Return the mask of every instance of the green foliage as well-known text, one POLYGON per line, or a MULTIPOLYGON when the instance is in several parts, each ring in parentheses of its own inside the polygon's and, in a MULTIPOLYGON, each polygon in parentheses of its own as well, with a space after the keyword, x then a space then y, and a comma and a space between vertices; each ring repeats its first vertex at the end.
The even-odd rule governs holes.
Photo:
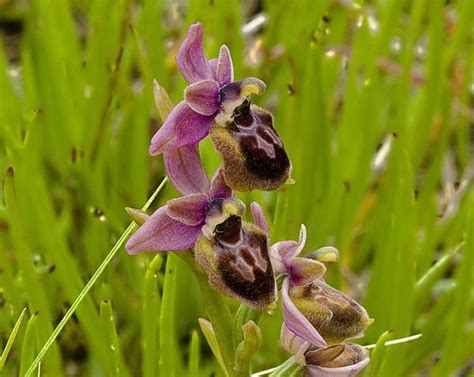
MULTIPOLYGON (((422 332, 423 337, 412 342, 383 347, 380 340, 367 375, 404 376, 422 372, 437 376, 449 375, 472 363, 472 350, 459 344, 473 344, 474 209, 472 140, 473 102, 472 16, 474 4, 471 0, 357 1, 269 0, 260 2, 268 23, 256 33, 243 34, 240 27, 254 15, 253 2, 230 0, 190 0, 186 6, 163 0, 52 0, 0 1, 0 168, 3 189, 0 193, 0 330, 3 351, 12 332, 16 335, 2 371, 6 376, 24 374, 56 327, 58 337, 41 360, 41 376, 60 376, 72 369, 78 375, 206 376, 223 373, 200 333, 198 318, 209 318, 202 299, 213 295, 179 258, 148 255, 128 256, 121 246, 129 222, 124 207, 140 208, 164 177, 162 158, 148 156, 149 139, 161 122, 153 103, 152 81, 155 77, 177 103, 185 84, 178 74, 173 58, 190 22, 203 21, 207 54, 214 57, 223 42, 232 50, 236 77, 255 76, 267 82, 267 93, 254 101, 274 112, 276 126, 293 161, 295 184, 280 192, 238 194, 247 203, 257 199, 272 220, 271 240, 296 239, 301 222, 308 226, 307 252, 328 244, 338 247, 342 259, 329 267, 329 282, 360 300, 375 320, 360 343, 374 343, 388 330, 392 339, 422 332), (107 260, 83 296, 58 329, 57 325, 106 256, 107 260), (28 309, 20 329, 14 327, 25 305, 28 309)), ((240 309, 234 300, 228 300, 233 314, 258 321, 263 341, 251 368, 255 371, 276 367, 290 357, 278 345, 281 309, 258 316, 240 309)), ((209 174, 220 162, 208 140, 200 148, 209 174)), ((235 347, 232 328, 213 328, 216 338, 228 333, 226 348, 235 347)), ((222 298, 208 312, 213 316, 230 317, 222 298)), ((154 209, 177 194, 168 186, 153 204, 154 209)), ((290 361, 273 375, 299 374, 300 370, 290 361)), ((221 362, 228 368, 232 363, 224 351, 221 362)))

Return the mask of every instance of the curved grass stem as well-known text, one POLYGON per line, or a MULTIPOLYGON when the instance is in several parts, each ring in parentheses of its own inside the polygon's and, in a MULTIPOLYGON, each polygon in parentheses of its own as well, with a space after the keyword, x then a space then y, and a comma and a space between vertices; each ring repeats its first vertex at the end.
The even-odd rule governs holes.
MULTIPOLYGON (((131 233, 135 230, 136 224, 133 222, 128 226, 119 239, 102 262, 79 294, 76 299, 56 327, 26 372, 25 376, 27 377, 31 376, 43 358, 62 330, 96 282, 110 262, 112 260, 131 233)), ((152 203, 164 187, 168 179, 165 177, 143 207, 142 210, 146 210, 152 203)))

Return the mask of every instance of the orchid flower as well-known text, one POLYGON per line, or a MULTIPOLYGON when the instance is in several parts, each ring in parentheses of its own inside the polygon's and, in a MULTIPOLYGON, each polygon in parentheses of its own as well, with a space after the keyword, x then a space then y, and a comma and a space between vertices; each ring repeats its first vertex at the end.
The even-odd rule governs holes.
POLYGON ((198 239, 195 246, 195 258, 208 275, 210 283, 214 289, 229 296, 236 297, 249 306, 258 309, 263 309, 273 303, 276 299, 276 284, 269 255, 268 228, 261 207, 256 203, 250 204, 255 225, 242 220, 233 204, 224 203, 220 206, 214 206, 211 210, 201 235, 198 239))
POLYGON ((287 326, 283 323, 280 336, 280 341, 284 349, 293 354, 296 362, 304 367, 304 377, 319 377, 323 376, 330 377, 334 376, 345 377, 352 377, 357 375, 370 361, 367 350, 363 347, 359 345, 351 343, 341 343, 330 346, 320 347, 314 345, 304 340, 289 330, 287 326))
POLYGON ((168 167, 168 172, 173 172, 169 177, 175 186, 184 196, 180 198, 170 200, 167 204, 157 209, 140 227, 127 242, 126 249, 129 254, 135 254, 146 251, 174 251, 183 250, 193 247, 205 223, 210 204, 216 201, 237 201, 241 207, 245 208, 243 203, 233 197, 233 192, 224 182, 219 170, 211 181, 207 178, 201 164, 197 151, 190 148, 181 152, 184 159, 177 160, 169 159, 169 162, 176 161, 176 166, 168 167))
POLYGON ((326 271, 324 264, 314 258, 326 261, 338 259, 337 249, 330 247, 319 249, 308 257, 300 257, 296 256, 303 250, 306 240, 306 228, 301 226, 299 241, 281 241, 272 246, 271 255, 273 266, 275 271, 286 275, 281 287, 282 297, 282 306, 285 324, 289 330, 307 342, 321 348, 327 347, 328 342, 333 343, 360 336, 368 325, 372 322, 364 308, 347 295, 333 288, 324 282, 322 277, 326 271))
POLYGON ((190 85, 184 90, 184 100, 176 105, 152 139, 149 151, 151 155, 164 153, 165 162, 170 159, 169 153, 179 148, 193 146, 210 134, 213 142, 223 161, 222 168, 226 184, 236 190, 245 191, 256 189, 269 191, 277 189, 286 183, 291 183, 291 163, 287 155, 282 142, 273 126, 273 116, 267 111, 251 104, 249 94, 263 94, 265 87, 264 82, 256 78, 247 78, 233 83, 233 66, 229 49, 224 44, 220 49, 218 58, 209 60, 205 56, 203 48, 203 30, 200 22, 189 27, 188 35, 179 49, 176 59, 179 70, 190 85))
POLYGON ((202 26, 199 22, 189 27, 188 35, 179 49, 176 59, 180 73, 190 85, 185 89, 184 99, 174 107, 162 126, 152 138, 149 151, 152 156, 184 146, 196 144, 208 135, 210 128, 216 117, 223 109, 229 110, 229 104, 241 103, 249 93, 262 94, 265 89, 265 85, 261 80, 254 78, 247 78, 237 82, 233 82, 233 66, 230 52, 227 46, 223 45, 220 49, 218 58, 209 60, 205 56, 203 48, 203 31, 202 26))

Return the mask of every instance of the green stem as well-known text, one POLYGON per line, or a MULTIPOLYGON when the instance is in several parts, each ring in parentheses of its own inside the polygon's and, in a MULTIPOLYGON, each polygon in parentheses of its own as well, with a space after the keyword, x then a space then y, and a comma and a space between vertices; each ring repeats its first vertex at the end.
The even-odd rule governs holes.
POLYGON ((176 253, 186 262, 193 272, 198 282, 209 317, 209 319, 212 325, 217 342, 218 342, 222 357, 226 368, 225 373, 229 376, 235 376, 234 365, 235 350, 233 346, 232 335, 233 330, 232 323, 232 316, 224 297, 218 293, 209 285, 207 275, 201 271, 195 262, 191 252, 187 251, 186 252, 176 253))
MULTIPOLYGON (((68 310, 42 348, 35 359, 26 372, 25 377, 31 376, 34 371, 71 317, 103 272, 110 262, 114 257, 130 234, 135 230, 136 224, 132 221, 108 254, 79 294, 76 299, 68 310)), ((149 207, 165 185, 168 179, 165 177, 141 210, 145 210, 149 207)))

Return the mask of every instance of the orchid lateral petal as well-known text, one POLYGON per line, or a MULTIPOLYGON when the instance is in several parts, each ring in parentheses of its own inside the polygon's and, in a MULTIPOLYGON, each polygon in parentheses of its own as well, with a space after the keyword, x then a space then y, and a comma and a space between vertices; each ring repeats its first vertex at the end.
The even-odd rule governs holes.
POLYGON ((167 215, 167 206, 162 206, 130 237, 126 245, 126 249, 129 254, 135 254, 147 251, 171 251, 184 250, 193 246, 197 238, 201 232, 201 226, 189 226, 173 219, 167 215))
POLYGON ((192 194, 179 198, 170 200, 167 205, 167 215, 173 219, 187 225, 193 226, 203 224, 206 216, 206 212, 208 204, 208 197, 204 194, 192 194))
POLYGON ((326 273, 326 268, 324 264, 318 261, 306 258, 298 257, 294 257, 289 261, 288 266, 288 272, 292 284, 301 286, 306 285, 318 278, 321 278, 326 273))
POLYGON ((272 247, 278 255, 280 260, 286 265, 288 261, 296 255, 299 247, 299 243, 293 240, 284 240, 286 241, 281 241, 276 243, 272 245, 272 247))
POLYGON ((180 72, 185 79, 190 84, 201 80, 213 78, 210 67, 204 53, 203 44, 203 31, 202 24, 198 22, 189 27, 187 36, 179 50, 176 57, 176 61, 180 72))
POLYGON ((196 193, 206 193, 209 189, 210 183, 201 161, 197 144, 177 148, 164 152, 163 154, 165 170, 170 181, 179 193, 186 195, 196 193))
POLYGON ((221 168, 218 168, 213 177, 211 182, 211 186, 209 195, 211 199, 223 199, 231 197, 233 195, 233 191, 225 182, 221 168))
POLYGON ((259 227, 267 234, 269 234, 269 226, 263 211, 262 207, 256 202, 252 202, 250 206, 252 214, 254 221, 255 224, 259 227))
POLYGON ((196 82, 190 85, 185 89, 184 94, 186 104, 196 112, 203 115, 209 116, 214 114, 219 109, 219 86, 216 81, 208 79, 196 82))
POLYGON ((312 324, 308 320, 298 309, 293 303, 289 296, 289 292, 290 282, 289 278, 285 278, 281 287, 282 297, 282 308, 284 317, 284 321, 289 330, 299 337, 317 347, 326 347, 327 343, 312 324))
POLYGON ((152 156, 183 146, 195 144, 207 136, 213 120, 213 118, 194 112, 183 100, 173 109, 165 121, 162 127, 156 132, 151 141, 149 152, 152 156))
POLYGON ((231 55, 229 50, 226 45, 222 45, 219 52, 216 69, 216 80, 220 86, 222 86, 231 83, 233 80, 234 73, 233 72, 233 65, 231 55))

